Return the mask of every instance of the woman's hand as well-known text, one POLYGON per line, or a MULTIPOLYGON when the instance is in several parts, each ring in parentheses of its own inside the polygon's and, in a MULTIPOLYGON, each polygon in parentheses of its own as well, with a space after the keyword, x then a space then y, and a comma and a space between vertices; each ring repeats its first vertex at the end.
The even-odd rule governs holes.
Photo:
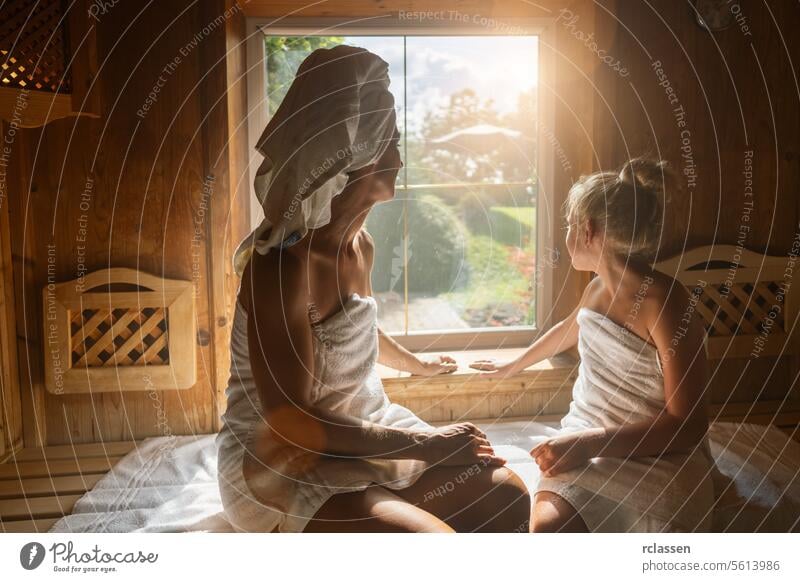
POLYGON ((549 439, 533 448, 530 453, 544 476, 548 477, 586 465, 592 457, 596 456, 592 450, 591 439, 581 433, 573 433, 549 439))
POLYGON ((457 370, 458 366, 455 360, 450 355, 440 355, 430 360, 424 360, 417 357, 418 367, 412 374, 424 376, 433 376, 443 374, 453 373, 457 370))
POLYGON ((433 464, 452 465, 469 465, 478 462, 495 465, 504 465, 506 460, 495 455, 494 450, 487 438, 485 433, 469 422, 465 422, 441 427, 422 435, 419 441, 423 459, 433 464))
POLYGON ((475 361, 470 364, 470 368, 482 371, 481 376, 487 376, 505 378, 518 372, 518 363, 516 360, 506 361, 498 361, 494 359, 484 359, 475 361))

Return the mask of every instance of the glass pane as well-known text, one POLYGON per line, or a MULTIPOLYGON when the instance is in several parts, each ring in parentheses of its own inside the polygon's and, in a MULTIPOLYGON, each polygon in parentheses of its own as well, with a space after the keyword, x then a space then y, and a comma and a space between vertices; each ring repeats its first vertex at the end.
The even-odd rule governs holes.
POLYGON ((375 254, 371 278, 372 290, 378 306, 378 320, 383 330, 390 333, 406 333, 406 308, 405 297, 406 275, 405 262, 407 253, 404 236, 404 217, 406 202, 399 196, 393 200, 376 205, 367 217, 366 228, 375 241, 375 254))
POLYGON ((454 330, 472 328, 531 325, 535 323, 535 296, 534 281, 535 259, 535 208, 531 186, 502 187, 471 186, 458 188, 423 190, 415 193, 409 202, 408 216, 409 230, 409 330, 454 330))
POLYGON ((408 160, 409 184, 487 183, 528 181, 534 179, 536 152, 536 93, 538 74, 538 42, 536 36, 408 36, 407 40, 408 160))
POLYGON ((411 197, 409 208, 409 246, 414 249, 409 258, 409 326, 411 330, 450 330, 535 324, 535 235, 538 44, 536 36, 422 37, 407 37, 407 163, 411 197))

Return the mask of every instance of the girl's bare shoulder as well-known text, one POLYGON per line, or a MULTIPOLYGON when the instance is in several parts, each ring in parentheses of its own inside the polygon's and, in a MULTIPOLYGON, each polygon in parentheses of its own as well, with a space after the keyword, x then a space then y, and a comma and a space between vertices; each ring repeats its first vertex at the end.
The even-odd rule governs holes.
POLYGON ((647 291, 644 295, 642 311, 648 321, 648 327, 652 328, 659 324, 675 327, 680 325, 681 321, 688 321, 688 315, 693 314, 693 306, 696 302, 690 293, 682 283, 668 275, 657 271, 654 271, 643 277, 642 284, 647 286, 647 291))

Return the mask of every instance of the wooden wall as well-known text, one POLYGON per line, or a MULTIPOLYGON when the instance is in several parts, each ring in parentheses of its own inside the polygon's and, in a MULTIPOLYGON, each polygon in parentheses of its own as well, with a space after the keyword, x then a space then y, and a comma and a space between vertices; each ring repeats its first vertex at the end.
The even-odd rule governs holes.
MULTIPOLYGON (((12 261, 8 202, 7 182, 4 175, 0 180, 0 461, 22 445, 22 418, 16 338, 15 302, 13 284, 13 265, 12 261)), ((8 135, 5 130, 2 135, 8 135)))
MULTIPOLYGON (((663 258, 700 245, 730 244, 773 255, 787 256, 800 233, 800 91, 797 68, 800 61, 800 41, 790 25, 800 21, 800 4, 786 0, 768 3, 752 0, 733 2, 741 16, 729 29, 710 34, 697 27, 691 7, 685 2, 657 0, 646 3, 618 1, 612 15, 598 10, 598 27, 611 31, 607 52, 622 61, 630 74, 623 79, 602 65, 598 70, 597 140, 606 146, 605 156, 597 161, 601 167, 613 167, 632 155, 648 153, 670 160, 681 175, 683 191, 676 194, 667 210, 663 258)), ((798 404, 800 395, 787 358, 729 359, 712 363, 714 401, 746 402, 788 398, 798 404)))
POLYGON ((649 3, 617 2, 617 32, 609 52, 619 56, 630 71, 629 78, 615 86, 613 111, 618 127, 609 128, 614 160, 623 160, 629 152, 649 151, 671 160, 679 171, 692 170, 688 161, 681 158, 683 145, 690 146, 696 175, 693 186, 685 177, 686 191, 672 201, 666 249, 668 255, 697 245, 714 243, 741 244, 755 251, 786 255, 797 232, 800 215, 800 92, 797 69, 800 58, 800 41, 787 25, 800 21, 800 4, 788 1, 764 3, 753 0, 738 1, 750 32, 749 36, 735 23, 729 29, 711 34, 701 31, 687 3, 658 0, 649 3), (742 221, 745 207, 745 156, 752 150, 754 204, 748 221, 742 221), (659 60, 677 102, 671 105, 652 64, 659 60), (677 107, 685 110, 685 127, 678 127, 677 107))
POLYGON ((246 111, 244 85, 239 79, 244 68, 244 15, 231 1, 209 0, 203 2, 115 3, 96 16, 99 72, 92 90, 100 92, 100 119, 72 118, 53 121, 42 128, 19 130, 14 144, 9 177, 9 202, 25 446, 124 440, 169 434, 210 433, 218 429, 228 370, 228 337, 236 286, 230 264, 233 245, 247 232, 247 170, 241 162, 247 136, 238 123, 246 111), (197 315, 198 383, 188 390, 155 392, 97 393, 90 396, 48 394, 43 385, 41 289, 49 283, 75 279, 82 268, 89 272, 112 266, 132 267, 161 277, 191 280, 195 287, 197 315))

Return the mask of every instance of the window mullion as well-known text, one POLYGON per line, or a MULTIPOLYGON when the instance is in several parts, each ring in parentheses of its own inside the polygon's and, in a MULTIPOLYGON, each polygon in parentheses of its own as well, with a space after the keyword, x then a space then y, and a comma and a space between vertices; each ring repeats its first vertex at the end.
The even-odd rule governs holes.
MULTIPOLYGON (((404 331, 407 336, 409 332, 409 307, 408 284, 408 195, 404 195, 403 210, 403 248, 404 282, 404 331)), ((404 81, 403 86, 404 93, 403 102, 403 120, 405 137, 404 142, 404 159, 408 161, 407 113, 408 109, 407 98, 407 38, 404 34, 403 39, 403 77, 404 81)), ((405 166, 403 175, 404 183, 404 192, 408 192, 408 165, 405 166)))

